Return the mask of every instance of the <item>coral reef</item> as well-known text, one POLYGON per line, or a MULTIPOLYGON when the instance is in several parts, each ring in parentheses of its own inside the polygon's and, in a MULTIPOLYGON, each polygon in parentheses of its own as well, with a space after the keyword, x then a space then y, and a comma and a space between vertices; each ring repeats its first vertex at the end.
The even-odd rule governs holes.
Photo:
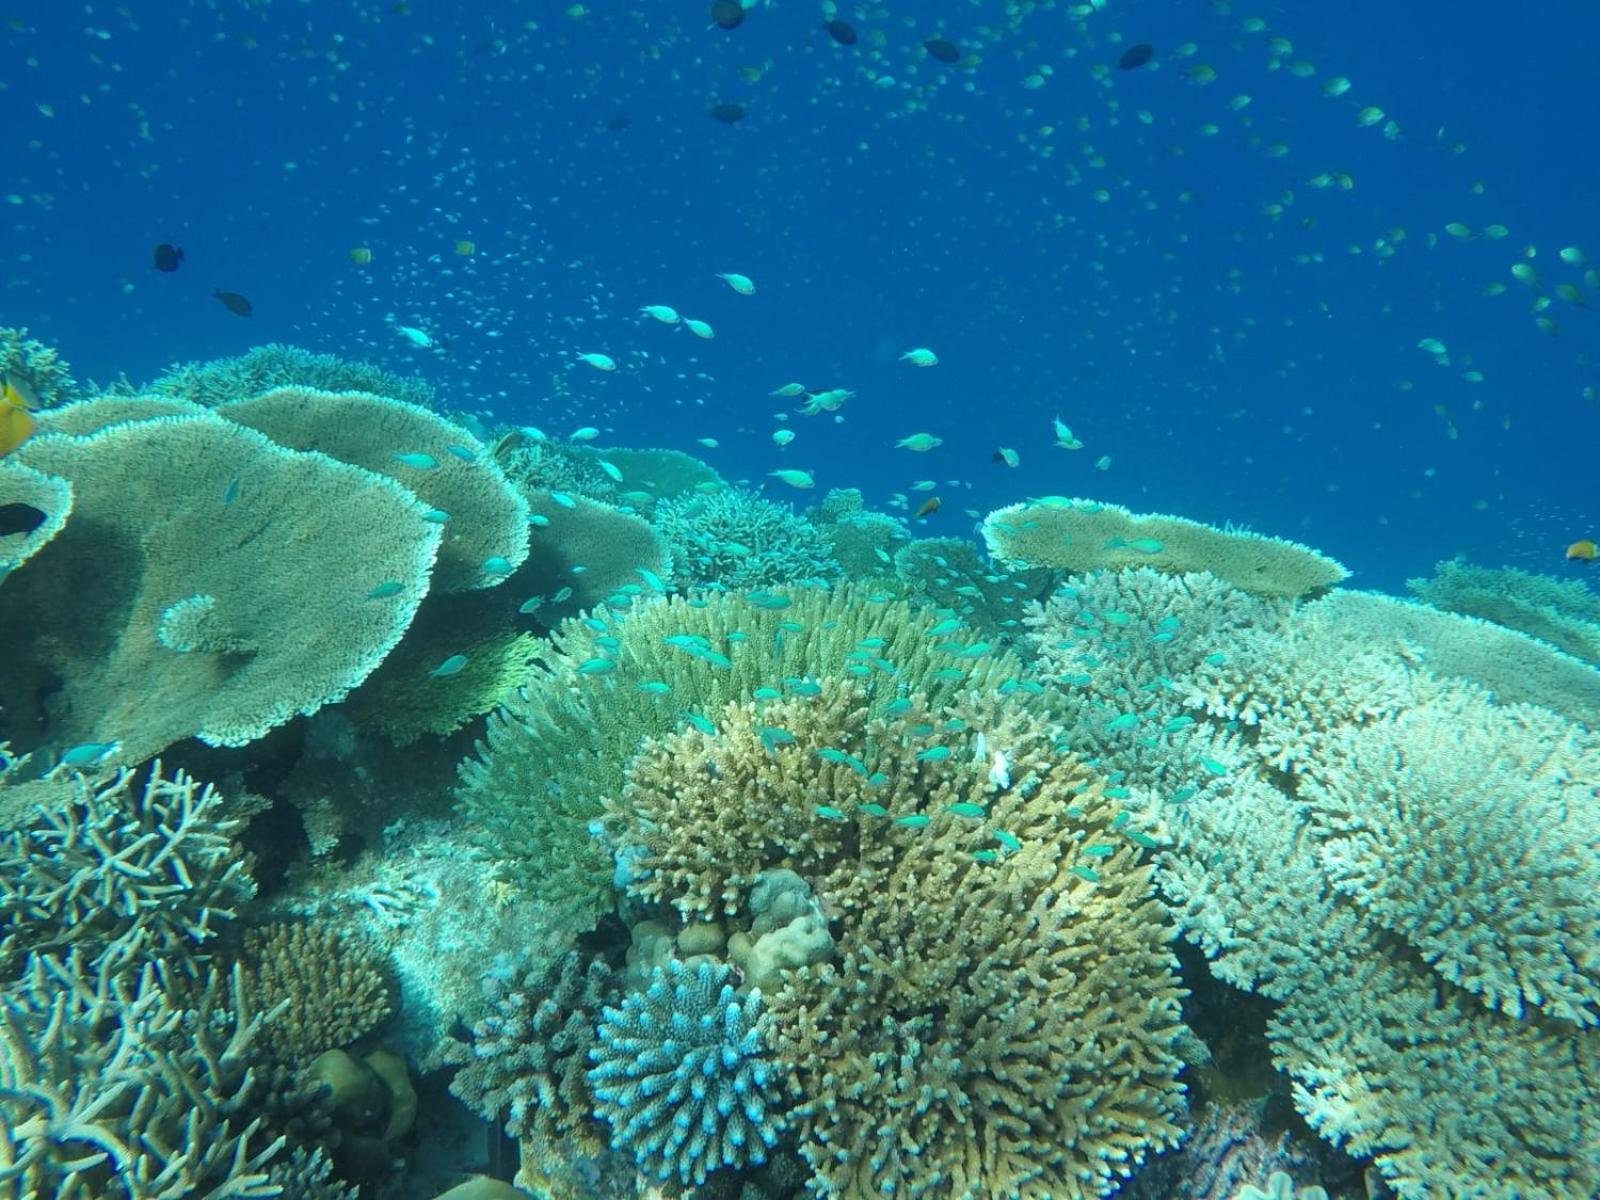
POLYGON ((37 471, 10 457, 0 460, 0 506, 25 503, 44 516, 35 528, 26 532, 0 534, 0 582, 10 572, 23 564, 61 531, 70 516, 74 499, 71 485, 65 480, 37 471))
POLYGON ((901 547, 893 557, 893 569, 908 598, 956 615, 986 636, 1012 641, 1021 633, 1023 604, 1047 593, 1060 573, 1049 569, 1024 569, 1002 573, 981 560, 976 544, 960 538, 921 538, 901 547))
POLYGON ((208 972, 180 1003, 167 988, 154 962, 132 971, 94 972, 77 956, 34 955, 19 984, 0 993, 0 1158, 11 1194, 30 1197, 103 1197, 107 1200, 138 1200, 160 1196, 227 1196, 247 1200, 278 1195, 265 1169, 283 1145, 247 1118, 251 1089, 250 1050, 261 1015, 251 1009, 240 981, 208 972))
POLYGON ((1326 590, 1349 576, 1344 566, 1298 543, 1244 532, 1228 532, 1175 516, 1135 514, 1121 507, 1088 500, 1049 497, 997 510, 984 519, 983 532, 991 556, 1009 568, 1052 567, 1078 572, 1143 566, 1175 573, 1208 571, 1243 591, 1259 596, 1295 598, 1326 590))
POLYGON ((939 701, 960 687, 995 688, 1021 674, 1016 659, 962 639, 958 621, 940 623, 900 602, 874 600, 859 586, 827 591, 805 589, 789 594, 713 594, 695 601, 676 596, 643 603, 608 621, 596 615, 566 623, 556 631, 528 685, 491 718, 475 758, 463 763, 459 798, 464 816, 520 887, 528 888, 548 906, 553 924, 583 929, 610 900, 613 867, 589 832, 606 796, 620 791, 625 765, 644 740, 697 720, 730 699, 816 689, 815 676, 832 674, 871 682, 885 705, 905 687, 929 692, 939 701))
POLYGON ((279 445, 301 451, 317 451, 341 462, 395 479, 424 502, 430 519, 444 530, 432 584, 434 591, 448 592, 495 587, 528 557, 528 506, 483 446, 469 432, 423 407, 372 394, 323 392, 301 387, 284 387, 219 406, 218 414, 266 435, 279 445))
POLYGON ((646 986, 603 1011, 589 1055, 595 1065, 586 1075, 598 1115, 611 1126, 613 1147, 632 1150, 641 1169, 659 1180, 698 1185, 714 1170, 763 1163, 782 1131, 787 1069, 775 1060, 769 1042, 771 1021, 760 991, 736 992, 730 967, 701 962, 692 967, 673 961, 654 970, 646 986))
POLYGON ((330 392, 362 392, 387 397, 404 403, 426 407, 434 403, 433 387, 420 378, 400 376, 370 364, 342 359, 332 354, 317 354, 292 346, 269 343, 236 357, 175 365, 151 382, 143 391, 177 398, 210 408, 282 387, 295 386, 330 392))
POLYGON ((67 365, 55 350, 29 338, 26 329, 0 327, 0 378, 11 379, 26 387, 41 407, 46 409, 69 403, 76 398, 79 389, 67 365))
POLYGON ((1548 642, 1568 654, 1592 664, 1600 664, 1600 597, 1581 581, 1556 579, 1511 568, 1491 569, 1456 560, 1438 563, 1433 577, 1407 580, 1407 587, 1421 600, 1433 607, 1486 620, 1548 642))
POLYGON ((615 608, 627 608, 643 590, 647 571, 663 588, 674 571, 667 545, 657 532, 641 518, 601 502, 551 493, 529 492, 533 532, 529 561, 505 584, 508 590, 534 604, 537 618, 547 625, 603 604, 615 608))
POLYGON ((390 1016, 394 1006, 393 984, 389 969, 374 945, 341 934, 329 926, 297 922, 279 922, 246 932, 239 958, 251 996, 276 1014, 265 1022, 258 1039, 258 1049, 279 1061, 303 1064, 329 1049, 345 1049, 379 1029, 390 1016))
POLYGON ((592 1113, 592 1101, 586 1077, 591 1066, 590 1052, 597 1042, 596 1028, 605 1005, 616 996, 615 976, 605 963, 572 950, 541 973, 520 978, 495 972, 484 977, 495 1012, 474 1026, 471 1044, 453 1043, 447 1048, 447 1061, 463 1065, 451 1081, 451 1091, 480 1116, 520 1141, 526 1162, 539 1172, 556 1171, 562 1159, 575 1153, 597 1153, 605 1135, 592 1113))
POLYGON ((236 839, 241 823, 224 815, 221 794, 181 773, 165 778, 159 761, 148 768, 142 781, 127 769, 99 788, 77 775, 68 798, 58 804, 36 808, 25 826, 0 833, 0 981, 12 979, 28 953, 73 951, 85 966, 101 973, 154 957, 171 973, 193 972, 210 950, 209 943, 255 893, 236 839))
POLYGON ((819 1192, 854 1200, 884 1196, 1098 1196, 1146 1154, 1176 1140, 1178 999, 1170 926, 1156 898, 1142 846, 1152 841, 1084 767, 1060 751, 1055 730, 1016 698, 968 693, 936 707, 914 693, 892 711, 876 709, 857 686, 826 683, 821 696, 723 706, 709 731, 694 727, 652 743, 632 764, 625 793, 608 806, 606 833, 638 896, 670 904, 688 922, 744 912, 765 871, 782 865, 811 884, 837 938, 833 958, 787 971, 771 1001, 773 1047, 794 1069, 800 1097, 790 1125, 819 1192))
POLYGON ((414 496, 387 478, 322 457, 283 449, 253 431, 210 414, 113 424, 87 437, 37 436, 19 453, 26 465, 69 481, 77 499, 64 529, 0 586, 0 621, 31 630, 0 681, 5 731, 19 742, 42 731, 59 753, 82 743, 115 746, 106 757, 134 764, 191 735, 217 745, 243 745, 293 717, 339 699, 369 674, 402 636, 426 587, 441 535, 414 496), (181 621, 172 606, 185 605, 204 621, 181 623, 203 637, 184 651, 164 646, 157 636, 164 623, 181 621))
POLYGON ((730 488, 707 495, 686 495, 659 503, 652 521, 666 542, 677 574, 684 583, 729 590, 797 583, 822 583, 839 576, 840 565, 829 556, 828 541, 818 528, 789 508, 745 488, 730 488))

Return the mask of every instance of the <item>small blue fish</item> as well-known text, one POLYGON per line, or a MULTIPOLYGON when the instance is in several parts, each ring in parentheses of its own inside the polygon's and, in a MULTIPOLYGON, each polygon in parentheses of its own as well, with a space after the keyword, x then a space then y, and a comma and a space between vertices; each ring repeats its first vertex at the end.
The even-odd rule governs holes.
POLYGON ((573 594, 573 588, 569 586, 563 586, 554 593, 550 598, 551 603, 559 604, 571 598, 573 594))
POLYGON ((1092 868, 1080 865, 1075 865, 1069 868, 1072 873, 1085 880, 1091 883, 1100 883, 1100 876, 1092 868))
POLYGON ((442 524, 446 522, 449 518, 449 513, 443 510, 435 509, 426 510, 422 515, 422 519, 431 523, 442 524))
POLYGON ((225 506, 230 505, 236 501, 240 493, 241 482, 239 478, 235 476, 227 485, 222 497, 222 504, 225 506))
POLYGON ((871 802, 860 802, 858 806, 862 812, 875 817, 882 817, 888 815, 888 810, 883 806, 879 804, 871 802))
POLYGON ((604 621, 594 617, 588 617, 583 619, 582 623, 593 632, 600 633, 605 633, 609 627, 604 621))
POLYGON ((461 460, 470 463, 476 461, 476 453, 469 448, 455 444, 449 444, 446 448, 447 452, 461 460))
POLYGON ((888 716, 900 716, 910 711, 913 706, 912 700, 905 697, 900 697, 889 703, 885 710, 888 716))
POLYGON ((463 654, 455 654, 447 658, 429 673, 429 677, 438 678, 450 677, 459 673, 468 664, 468 657, 463 654))
POLYGON ((563 492, 557 491, 552 491, 548 494, 554 502, 563 507, 570 509, 575 509, 577 505, 575 500, 569 495, 563 492))
POLYGON ((1019 852, 1022 847, 1020 840, 1010 833, 1003 830, 997 830, 992 832, 994 837, 1007 851, 1014 853, 1019 852))
POLYGON ((614 671, 617 665, 613 660, 601 657, 594 657, 586 660, 577 667, 577 673, 590 676, 608 674, 614 671))
POLYGON ((928 636, 943 636, 963 630, 964 626, 961 621, 954 619, 947 619, 938 623, 927 631, 928 636))
POLYGON ((1214 776, 1220 777, 1226 775, 1228 771, 1227 766, 1211 758, 1203 757, 1200 760, 1200 764, 1205 771, 1214 776))
POLYGON ((532 513, 528 517, 529 524, 537 528, 547 528, 551 523, 549 518, 541 514, 532 513))
POLYGON ((946 805, 948 811, 957 816, 972 819, 982 819, 985 815, 985 809, 980 805, 968 802, 956 802, 946 805))
POLYGON ((716 734, 716 726, 708 718, 697 712, 687 710, 679 714, 681 719, 703 734, 710 736, 716 734))
POLYGON ((636 568, 638 573, 652 592, 659 594, 665 594, 668 590, 663 580, 656 574, 646 568, 636 568))
POLYGON ((770 687, 764 686, 753 689, 752 694, 753 699, 767 701, 782 699, 782 693, 777 689, 770 687))
POLYGON ((69 767, 78 768, 98 765, 118 750, 120 743, 114 741, 105 743, 88 743, 75 745, 63 753, 61 763, 69 767))
POLYGON ((408 467, 419 470, 434 469, 438 467, 438 461, 431 455, 421 452, 408 452, 406 453, 397 453, 392 456, 394 460, 408 467))
POLYGON ((1135 728, 1139 723, 1139 717, 1135 714, 1123 714, 1116 717, 1105 726, 1105 733, 1115 733, 1135 728))
POLYGON ((844 821, 848 819, 846 813, 831 805, 816 805, 815 810, 816 815, 823 819, 833 821, 844 821))
POLYGON ((949 746, 935 746, 918 752, 916 756, 919 761, 928 762, 941 762, 949 758, 951 752, 949 746))
POLYGON ((483 572, 487 575, 505 575, 510 574, 513 568, 509 560, 503 556, 495 555, 486 559, 482 565, 483 572))
POLYGON ((926 814, 914 814, 894 819, 894 823, 901 826, 912 829, 920 829, 926 827, 931 819, 926 814))
POLYGON ((640 682, 636 686, 636 690, 649 695, 664 695, 671 692, 671 686, 663 681, 653 680, 640 682))
POLYGON ((390 580, 381 583, 373 588, 367 595, 367 599, 374 600, 390 598, 400 594, 405 590, 402 582, 390 580))
POLYGON ((536 611, 544 604, 545 600, 544 596, 533 596, 521 604, 518 609, 519 613, 525 615, 530 614, 536 611))
POLYGON ((972 858, 976 861, 982 864, 995 864, 998 860, 997 852, 987 849, 972 852, 972 858))

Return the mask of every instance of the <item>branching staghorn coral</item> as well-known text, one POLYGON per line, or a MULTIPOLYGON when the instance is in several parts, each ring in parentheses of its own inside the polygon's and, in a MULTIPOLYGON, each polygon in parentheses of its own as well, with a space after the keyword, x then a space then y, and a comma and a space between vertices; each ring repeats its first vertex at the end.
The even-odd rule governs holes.
POLYGON ((393 1012, 395 997, 391 971, 375 944, 336 932, 331 926, 298 922, 280 922, 251 930, 244 937, 239 959, 250 994, 264 1007, 275 1011, 260 1030, 259 1051, 283 1063, 303 1065, 324 1051, 347 1048, 380 1028, 393 1012))
POLYGON ((667 543, 675 570, 684 583, 726 590, 801 583, 823 583, 840 575, 840 565, 830 557, 828 543, 818 528, 789 508, 745 488, 730 488, 703 495, 691 494, 664 501, 656 507, 652 521, 667 543))
POLYGON ((958 621, 941 622, 900 602, 874 600, 864 587, 651 600, 619 616, 568 621, 554 634, 531 681, 491 718, 475 758, 463 762, 458 800, 471 824, 516 879, 550 907, 553 921, 585 927, 610 900, 613 867, 588 828, 602 813, 602 797, 619 793, 627 764, 645 739, 706 718, 705 714, 734 698, 814 691, 821 675, 862 680, 887 704, 904 689, 915 688, 942 699, 961 687, 992 689, 1015 681, 1022 669, 1015 658, 968 639, 958 621))
POLYGON ((445 1048, 448 1061, 462 1066, 451 1081, 450 1090, 479 1116, 520 1141, 526 1161, 539 1173, 553 1172, 574 1153, 595 1154, 602 1148, 604 1132, 593 1116, 593 1100, 586 1077, 603 1007, 617 996, 617 978, 606 964, 572 949, 541 973, 514 980, 493 973, 485 978, 495 1012, 475 1026, 470 1046, 456 1041, 445 1048))
POLYGON ((760 991, 736 992, 728 965, 701 962, 691 967, 675 960, 654 969, 644 990, 627 994, 618 1006, 604 1009, 589 1056, 594 1065, 587 1075, 597 1115, 610 1124, 613 1147, 632 1151, 641 1170, 659 1180, 684 1186, 704 1184, 708 1175, 722 1168, 762 1164, 781 1134, 788 1068, 774 1058, 770 1044, 771 1019, 760 991))
POLYGON ((640 897, 672 904, 687 922, 743 912, 765 872, 781 865, 810 882, 836 934, 834 959, 793 969, 771 1000, 774 1048, 794 1069, 801 1098, 790 1120, 818 1194, 841 1197, 1098 1197, 1149 1152, 1176 1141, 1178 997, 1169 929, 1141 851, 1154 842, 1056 741, 1056 731, 1019 699, 969 693, 935 707, 916 694, 884 710, 849 683, 832 682, 820 696, 724 706, 709 733, 695 727, 655 742, 633 763, 625 793, 608 807, 607 834, 640 897))
POLYGON ((80 744, 115 744, 114 761, 138 762, 191 735, 217 745, 243 745, 293 717, 339 699, 371 672, 404 633, 428 584, 441 533, 413 494, 382 476, 317 455, 292 452, 235 423, 206 413, 112 424, 87 437, 37 436, 16 452, 25 465, 70 481, 77 500, 64 529, 0 586, 0 622, 29 629, 0 677, 3 730, 21 745, 23 728, 61 752, 80 744), (201 640, 161 644, 163 625, 205 635, 201 640))
POLYGON ((249 1052, 262 1015, 252 1009, 239 979, 208 973, 179 1000, 155 962, 130 971, 94 971, 77 955, 33 955, 19 983, 0 994, 0 1162, 10 1194, 64 1200, 147 1200, 158 1197, 213 1196, 249 1200, 279 1195, 266 1170, 283 1145, 247 1118, 252 1090, 249 1052))
POLYGON ((239 357, 174 365, 143 390, 211 407, 286 386, 298 386, 334 392, 356 391, 374 394, 425 407, 433 405, 434 389, 421 378, 400 376, 370 364, 342 359, 332 354, 317 354, 289 345, 269 344, 253 348, 239 357))
POLYGON ((70 800, 37 809, 25 826, 0 835, 0 980, 12 978, 25 954, 78 952, 86 964, 101 972, 158 958, 170 971, 191 970, 209 951, 208 943, 255 892, 235 838, 240 823, 223 816, 221 795, 181 773, 167 780, 157 760, 142 780, 127 769, 99 788, 77 776, 70 800))

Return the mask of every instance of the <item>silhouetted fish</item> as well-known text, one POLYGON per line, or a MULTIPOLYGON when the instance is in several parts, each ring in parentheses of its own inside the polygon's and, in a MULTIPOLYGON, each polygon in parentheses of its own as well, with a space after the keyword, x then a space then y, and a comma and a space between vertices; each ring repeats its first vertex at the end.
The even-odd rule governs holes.
POLYGON ((745 16, 745 10, 740 0, 715 0, 711 7, 711 19, 719 28, 730 30, 740 26, 745 16))
POLYGON ((610 131, 615 132, 619 132, 628 128, 631 124, 631 118, 625 114, 618 114, 610 118, 606 123, 605 128, 610 131))
POLYGON ((715 104, 709 111, 710 115, 719 121, 729 124, 735 124, 744 118, 746 109, 739 104, 728 102, 715 104))
POLYGON ((153 267, 158 271, 168 273, 176 271, 184 257, 182 249, 168 243, 160 243, 153 250, 153 267))
POLYGON ((253 306, 249 299, 240 294, 215 288, 211 294, 231 312, 238 316, 249 317, 253 314, 253 306))
POLYGON ((938 61, 950 64, 958 62, 961 56, 960 48, 955 44, 943 38, 931 38, 924 41, 924 46, 928 53, 938 61))
POLYGON ((0 505, 0 537, 31 533, 40 527, 47 519, 47 513, 29 504, 21 502, 13 502, 0 505))
POLYGON ((827 22, 825 28, 835 41, 842 45, 849 46, 856 44, 858 36, 854 28, 848 23, 842 20, 836 19, 827 22))
POLYGON ((1141 67, 1152 59, 1155 52, 1153 46, 1143 43, 1139 43, 1129 48, 1121 57, 1118 62, 1119 69, 1126 70, 1132 70, 1141 67))

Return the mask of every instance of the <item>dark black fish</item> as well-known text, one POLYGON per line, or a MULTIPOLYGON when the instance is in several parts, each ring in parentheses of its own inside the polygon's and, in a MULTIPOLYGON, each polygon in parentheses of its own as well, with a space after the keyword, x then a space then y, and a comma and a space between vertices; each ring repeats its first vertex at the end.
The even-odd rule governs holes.
POLYGON ((842 45, 849 46, 856 44, 858 37, 857 33, 851 25, 842 20, 835 19, 827 22, 825 28, 835 41, 842 45))
POLYGON ((1132 70, 1141 67, 1152 59, 1155 52, 1153 46, 1143 43, 1139 43, 1129 48, 1121 57, 1118 62, 1118 67, 1123 70, 1132 70))
POLYGON ((942 38, 931 38, 924 41, 924 46, 928 53, 938 61, 950 64, 958 62, 961 56, 960 48, 952 42, 942 38))
POLYGON ((21 502, 13 502, 0 505, 0 537, 32 533, 46 521, 48 514, 32 505, 21 502))
POLYGON ((253 312, 253 306, 249 299, 240 294, 219 289, 214 289, 212 295, 231 312, 240 317, 250 317, 253 312))
POLYGON ((739 122, 746 115, 744 107, 735 103, 725 102, 714 105, 709 111, 710 115, 722 123, 733 124, 739 122))
POLYGON ((711 6, 711 19, 719 28, 730 30, 740 26, 745 16, 745 9, 739 0, 714 0, 711 6))
POLYGON ((631 118, 625 114, 618 114, 607 121, 605 127, 608 131, 619 132, 628 128, 631 124, 631 118))
POLYGON ((153 253, 153 267, 158 271, 169 273, 177 270, 184 257, 184 253, 181 248, 168 243, 161 243, 156 246, 153 253))

